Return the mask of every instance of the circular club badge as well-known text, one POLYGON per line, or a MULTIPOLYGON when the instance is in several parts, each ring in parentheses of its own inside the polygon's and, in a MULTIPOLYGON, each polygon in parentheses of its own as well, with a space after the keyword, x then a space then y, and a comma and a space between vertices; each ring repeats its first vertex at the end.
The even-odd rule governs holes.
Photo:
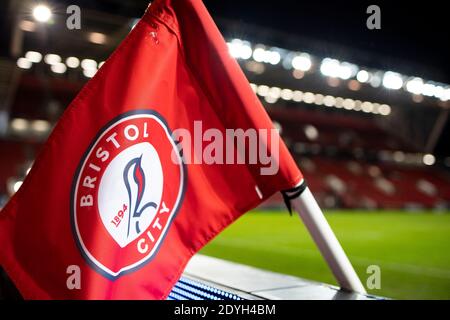
POLYGON ((81 160, 72 186, 71 218, 74 236, 83 256, 92 267, 100 273, 112 279, 138 268, 150 260, 156 253, 179 207, 184 195, 185 168, 170 131, 164 119, 156 111, 140 110, 123 114, 113 120, 100 131, 81 160))

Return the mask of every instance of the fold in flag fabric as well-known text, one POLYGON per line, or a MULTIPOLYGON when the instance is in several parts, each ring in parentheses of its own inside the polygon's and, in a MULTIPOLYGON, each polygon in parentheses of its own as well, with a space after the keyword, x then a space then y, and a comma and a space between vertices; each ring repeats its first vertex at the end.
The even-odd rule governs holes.
POLYGON ((216 235, 245 212, 255 207, 276 192, 294 187, 303 179, 300 172, 235 60, 229 55, 227 46, 201 0, 164 0, 154 2, 130 33, 91 80, 85 86, 63 114, 37 158, 33 167, 22 186, 0 213, 0 262, 25 299, 163 299, 167 297, 191 257, 216 235), (246 142, 257 140, 257 148, 238 146, 239 134, 243 134, 246 142))

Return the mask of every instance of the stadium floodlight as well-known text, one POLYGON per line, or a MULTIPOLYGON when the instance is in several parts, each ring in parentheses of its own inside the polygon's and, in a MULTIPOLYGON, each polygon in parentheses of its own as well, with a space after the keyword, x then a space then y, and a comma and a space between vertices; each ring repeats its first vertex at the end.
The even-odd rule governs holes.
POLYGON ((275 103, 279 100, 277 98, 270 95, 268 95, 264 97, 264 100, 268 103, 275 103))
POLYGON ((436 160, 434 155, 430 154, 425 154, 423 157, 423 163, 426 165, 430 166, 434 164, 436 160))
POLYGON ((84 69, 83 71, 83 75, 88 78, 92 78, 95 74, 98 71, 95 69, 84 69))
POLYGON ((370 76, 367 70, 361 70, 357 73, 356 77, 359 82, 364 83, 368 82, 370 76))
POLYGON ((76 57, 75 57, 71 56, 73 57, 68 57, 66 60, 66 65, 70 68, 77 68, 80 64, 80 60, 76 57))
POLYGON ((277 48, 271 48, 270 50, 266 50, 264 46, 260 45, 257 45, 253 52, 252 56, 255 61, 260 62, 268 63, 274 65, 278 64, 281 60, 281 54, 279 49, 277 48))
POLYGON ((435 85, 433 92, 433 96, 437 98, 441 98, 445 93, 445 88, 439 85, 435 85))
POLYGON ((303 92, 298 90, 295 90, 293 93, 293 95, 292 100, 296 102, 301 102, 303 98, 303 92))
POLYGON ((229 50, 230 54, 235 58, 238 58, 246 60, 250 58, 251 57, 253 52, 250 45, 247 41, 243 41, 239 39, 233 39, 231 42, 227 43, 229 50))
POLYGON ((258 46, 253 50, 253 54, 252 55, 254 60, 258 62, 265 62, 266 57, 265 52, 266 52, 264 48, 260 46, 258 46))
POLYGON ((25 53, 25 58, 34 63, 39 63, 42 59, 42 54, 38 52, 34 51, 29 51, 25 53))
POLYGON ((339 76, 340 68, 340 64, 338 60, 329 58, 325 58, 322 62, 320 68, 321 73, 326 76, 333 77, 337 77, 339 76))
POLYGON ((434 95, 435 89, 435 88, 434 84, 430 83, 427 83, 423 85, 423 87, 422 94, 426 96, 430 96, 430 97, 434 95))
POLYGON ((267 95, 269 91, 269 87, 266 85, 259 85, 257 89, 257 94, 264 97, 265 96, 267 95))
POLYGON ((382 77, 381 79, 382 74, 383 73, 379 71, 374 73, 370 76, 370 78, 369 82, 372 87, 376 88, 380 86, 382 82, 382 77))
POLYGON ((85 70, 96 70, 97 68, 97 62, 95 60, 91 59, 83 59, 81 62, 81 67, 85 70))
POLYGON ((22 69, 30 69, 32 66, 32 62, 26 58, 22 57, 17 60, 17 66, 22 69))
POLYGON ((16 181, 13 186, 13 191, 16 192, 17 192, 22 185, 23 183, 23 181, 19 181, 21 180, 17 181, 16 181))
POLYGON ((309 54, 303 53, 302 54, 295 56, 292 60, 292 67, 295 69, 303 71, 307 71, 311 69, 312 63, 309 54))
POLYGON ((335 97, 331 96, 332 95, 327 95, 326 97, 325 95, 323 102, 325 106, 329 107, 333 107, 335 105, 335 101, 336 101, 335 97))
POLYGON ((367 113, 371 113, 373 110, 373 104, 370 102, 365 101, 365 102, 362 103, 361 108, 363 112, 367 113))
POLYGON ((281 56, 280 52, 276 49, 272 49, 266 52, 267 55, 266 62, 271 64, 274 65, 278 64, 281 60, 281 56))
POLYGON ((59 74, 65 73, 67 69, 66 65, 63 63, 59 62, 59 63, 52 64, 51 67, 50 67, 53 72, 59 74))
POLYGON ((446 88, 444 93, 440 99, 443 101, 447 101, 450 100, 450 88, 446 88))
POLYGON ((422 79, 417 77, 415 77, 407 82, 406 84, 406 88, 408 92, 415 94, 421 94, 423 89, 424 84, 422 79))
POLYGON ((403 84, 403 81, 401 75, 397 73, 390 71, 386 71, 383 77, 383 81, 382 83, 385 88, 390 89, 397 90, 401 88, 403 84))
POLYGON ((354 109, 355 103, 353 99, 348 98, 344 100, 343 105, 344 109, 348 110, 352 110, 354 109))
POLYGON ((52 13, 49 7, 45 5, 41 4, 34 7, 33 12, 33 18, 39 22, 43 22, 44 23, 49 21, 52 15, 52 13))
POLYGON ((280 97, 281 93, 281 89, 278 87, 271 87, 269 91, 267 96, 269 96, 275 100, 278 100, 280 97))
POLYGON ((379 106, 378 111, 381 115, 386 116, 390 114, 391 112, 391 108, 390 106, 386 104, 383 104, 379 106))
POLYGON ((31 129, 36 132, 43 133, 47 132, 50 129, 50 125, 48 121, 44 120, 33 120, 31 123, 31 129))
POLYGON ((324 96, 325 95, 319 94, 315 94, 315 98, 314 103, 317 105, 321 105, 323 104, 324 96))
POLYGON ((308 104, 316 103, 315 102, 315 95, 311 92, 305 92, 303 95, 303 102, 307 103, 308 104))
POLYGON ((346 80, 350 78, 354 72, 355 66, 351 64, 346 62, 342 62, 339 66, 338 77, 342 79, 346 80))
POLYGON ((281 92, 280 97, 284 100, 291 100, 293 98, 293 94, 294 94, 292 90, 290 89, 283 89, 281 92))
POLYGON ((14 131, 21 132, 27 130, 29 124, 27 120, 22 118, 16 118, 11 121, 11 127, 14 131))
POLYGON ((45 63, 51 65, 62 62, 61 61, 61 57, 59 55, 55 54, 46 54, 44 58, 45 63))

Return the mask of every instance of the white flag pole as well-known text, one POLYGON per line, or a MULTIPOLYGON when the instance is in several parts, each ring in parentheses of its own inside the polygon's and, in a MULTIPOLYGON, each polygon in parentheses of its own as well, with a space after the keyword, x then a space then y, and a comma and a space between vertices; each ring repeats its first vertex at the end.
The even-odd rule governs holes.
POLYGON ((299 215, 308 230, 334 275, 340 287, 344 289, 360 293, 366 293, 365 289, 344 251, 327 221, 323 213, 306 184, 305 185, 303 180, 297 190, 284 192, 284 195, 289 199, 292 206, 299 215))

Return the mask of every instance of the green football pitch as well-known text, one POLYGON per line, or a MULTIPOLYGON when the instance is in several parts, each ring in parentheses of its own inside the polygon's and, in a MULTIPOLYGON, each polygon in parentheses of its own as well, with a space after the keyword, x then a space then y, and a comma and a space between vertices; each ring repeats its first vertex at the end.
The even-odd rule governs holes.
MULTIPOLYGON (((450 213, 442 214, 427 212, 416 212, 412 213, 393 211, 372 212, 350 211, 331 211, 326 214, 327 219, 332 227, 364 284, 369 276, 366 268, 371 265, 379 265, 381 272, 381 289, 367 290, 370 293, 396 299, 450 299, 450 213)), ((337 284, 302 223, 296 215, 291 216, 283 211, 255 211, 246 214, 229 227, 204 248, 200 253, 265 269, 331 284, 337 284)))

